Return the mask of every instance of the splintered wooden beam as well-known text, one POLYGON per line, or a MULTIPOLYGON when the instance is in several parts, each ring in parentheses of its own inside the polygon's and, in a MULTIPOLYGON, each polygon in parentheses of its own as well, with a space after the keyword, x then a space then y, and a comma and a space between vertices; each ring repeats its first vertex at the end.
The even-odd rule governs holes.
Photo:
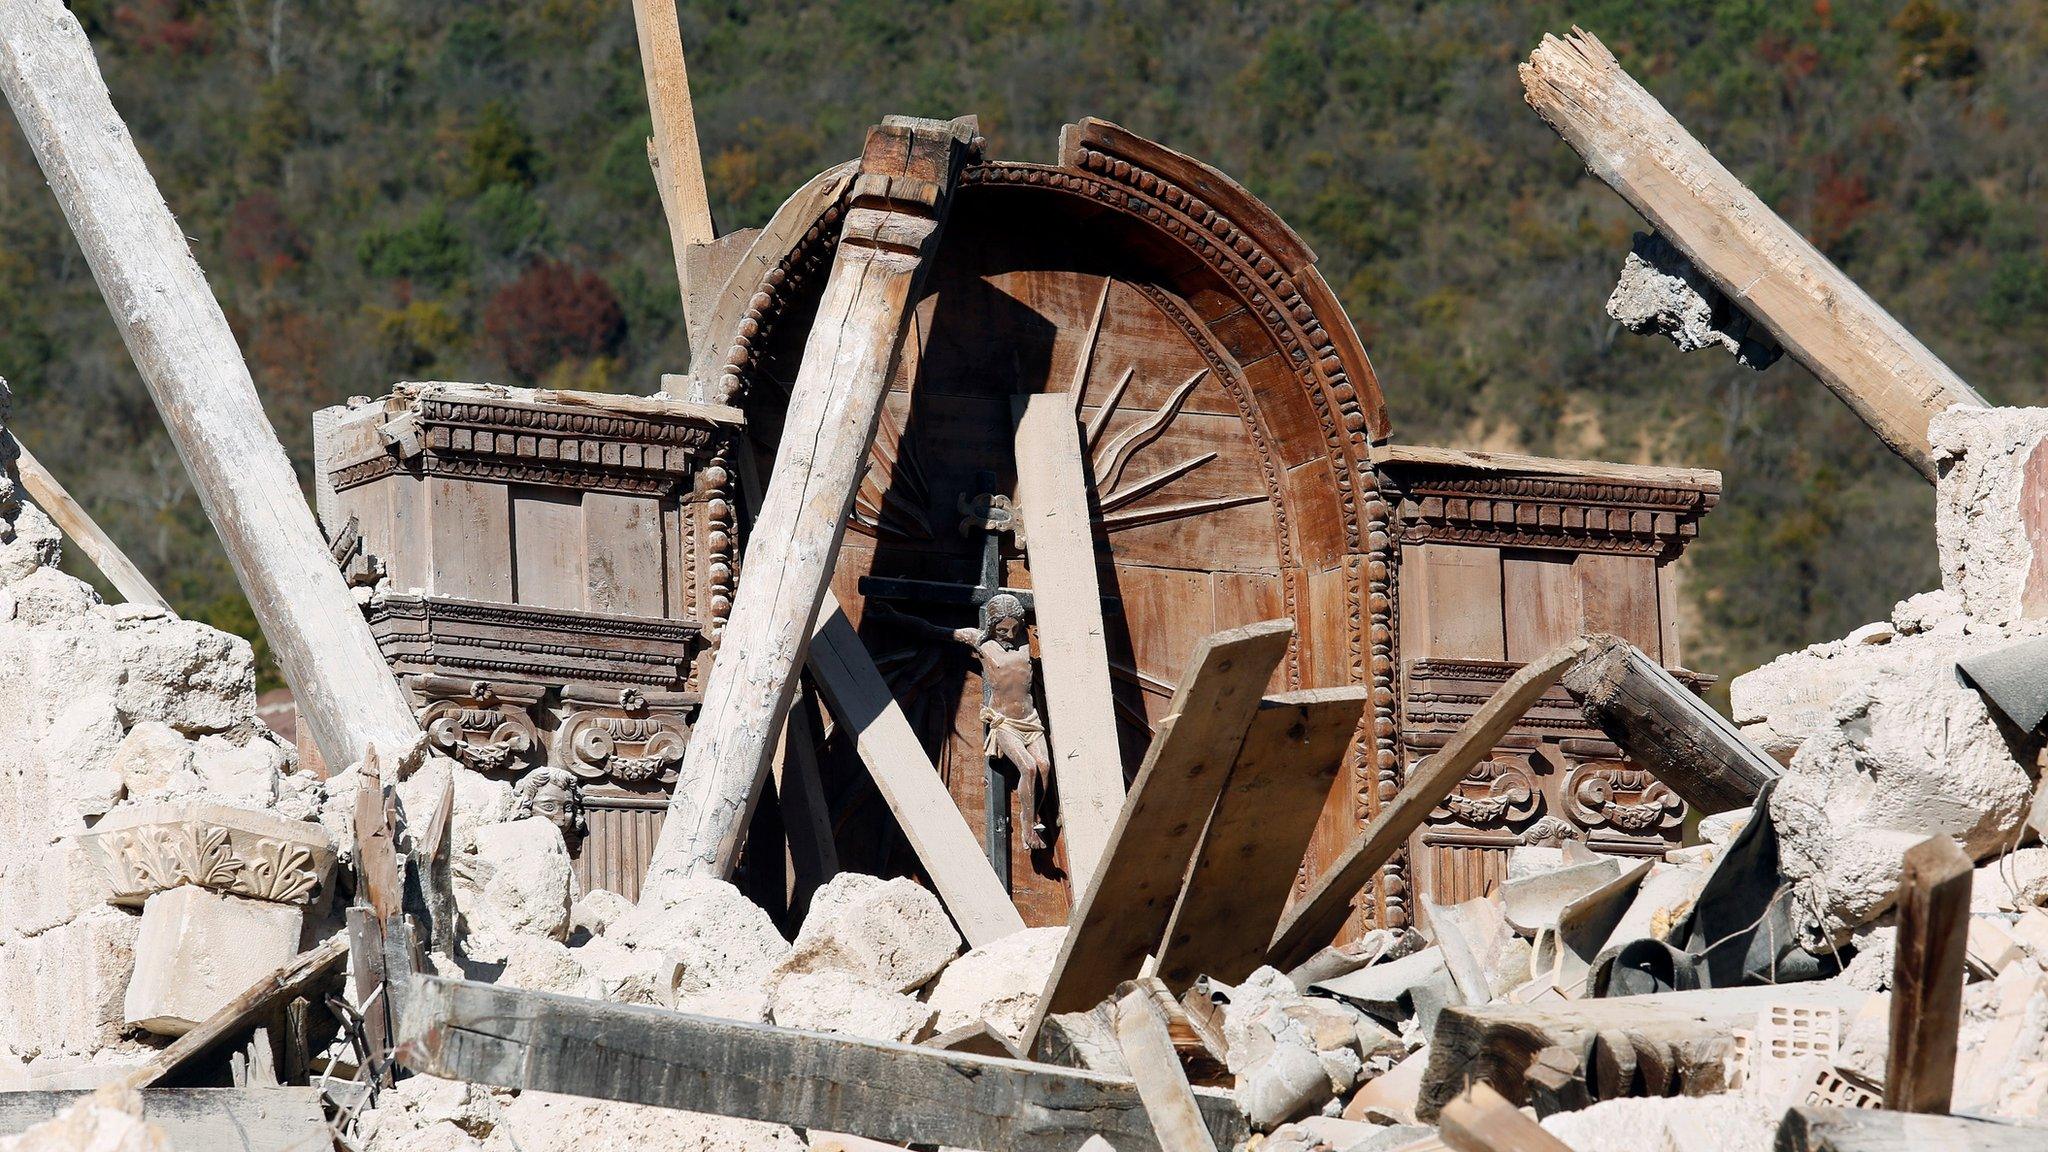
POLYGON ((1457 1152, 1572 1152, 1571 1148, 1508 1102, 1483 1081, 1475 1081, 1467 1090, 1444 1108, 1440 1118, 1441 1139, 1457 1152))
MULTIPOLYGON (((885 1140, 1009 1152, 1067 1152, 1100 1132, 1122 1152, 1160 1149, 1132 1080, 1002 1058, 864 1040, 423 976, 415 977, 397 1059, 416 1072, 477 1083, 665 1107, 885 1140)), ((1230 1096, 1219 1092, 1198 1096, 1207 1131, 1219 1146, 1230 1147, 1246 1130, 1230 1096)))
POLYGON ((2048 1128, 2036 1123, 2017 1124, 1961 1117, 1927 1115, 1874 1109, 1794 1106, 1785 1113, 1777 1132, 1774 1152, 2007 1152, 2039 1152, 2048 1145, 2048 1128))
POLYGON ((420 729, 322 537, 263 407, 225 316, 108 94, 82 26, 60 0, 13 0, 0 6, 0 86, 70 225, 275 656, 328 765, 352 765, 373 742, 399 755, 422 741, 420 729))
POLYGON ((1885 1108, 1902 1112, 1947 1113, 1953 1093, 1973 868, 1969 857, 1946 835, 1935 835, 1907 849, 1896 904, 1897 931, 1890 1008, 1890 1028, 1885 1089, 1885 1108))
MULTIPOLYGON (((700 312, 690 306, 696 297, 718 286, 692 283, 687 254, 692 246, 711 244, 717 237, 710 210, 678 16, 675 0, 634 0, 632 5, 653 132, 648 153, 667 222, 686 318, 700 312)), ((698 331, 688 332, 693 358, 700 353, 698 331)))
POLYGON ((1267 950, 1266 963, 1285 971, 1304 963, 1341 928, 1356 894, 1422 824, 1428 813, 1444 800, 1471 769, 1489 754, 1525 712, 1570 668, 1584 650, 1584 641, 1575 641, 1548 652, 1520 669, 1458 729, 1439 752, 1420 763, 1396 797, 1387 803, 1346 852, 1330 865, 1280 923, 1267 950))
POLYGON ((774 739, 791 699, 876 431, 881 406, 923 277, 943 224, 955 176, 966 161, 976 126, 970 117, 949 122, 892 117, 870 130, 833 263, 794 384, 776 462, 745 549, 744 571, 705 686, 699 713, 646 880, 654 893, 681 876, 729 876, 770 763, 774 739))
POLYGON ((1651 772, 1695 809, 1707 815, 1751 805, 1762 786, 1780 774, 1779 764, 1745 739, 1735 725, 1632 644, 1615 636, 1588 636, 1589 648, 1582 660, 1563 677, 1563 683, 1589 719, 1638 764, 1651 772))
MULTIPOLYGON (((270 1088, 153 1088, 139 1093, 142 1119, 162 1130, 166 1149, 205 1149, 209 1152, 327 1152, 336 1146, 333 1131, 328 1127, 321 1088, 306 1086, 270 1088)), ((0 1136, 14 1136, 93 1096, 91 1089, 51 1091, 21 1090, 0 1091, 0 1136)))
POLYGON ((1025 929, 1024 923, 862 641, 834 596, 827 592, 808 653, 811 674, 837 722, 854 734, 857 750, 877 788, 940 896, 972 948, 1025 929))
POLYGON ((1032 1052, 1040 1025, 1048 1014, 1090 1010, 1110 995, 1122 982, 1136 976, 1146 956, 1157 953, 1203 831, 1258 708, 1265 685, 1287 650, 1293 629, 1290 621, 1273 619, 1208 636, 1192 655, 1123 807, 1108 850, 1091 883, 1073 907, 1060 953, 1024 1037, 1024 1051, 1032 1052))
POLYGON ((1932 417, 1953 404, 1985 406, 1978 394, 1710 154, 1664 107, 1627 74, 1596 36, 1576 28, 1564 39, 1548 35, 1519 70, 1528 104, 1582 157, 1591 171, 1615 189, 1708 278, 1863 419, 1883 441, 1931 482, 1937 473, 1927 430, 1932 417))
POLYGON ((1328 794, 1336 781, 1370 695, 1369 686, 1351 686, 1293 692, 1265 698, 1249 727, 1163 940, 1157 971, 1171 988, 1185 988, 1200 976, 1234 985, 1263 963, 1266 945, 1283 912, 1328 794))
POLYGON ((1059 813, 1072 889, 1085 890, 1107 846, 1124 799, 1124 773, 1105 637, 1088 482, 1081 447, 1081 435, 1070 396, 1054 392, 1016 398, 1016 491, 1022 539, 1032 574, 1034 613, 1048 716, 1047 732, 1060 799, 1059 813))
POLYGON ((19 477, 29 496, 82 552, 128 602, 154 605, 168 610, 170 605, 79 503, 71 496, 58 481, 17 438, 19 477))
POLYGON ((1216 1146, 1185 1074, 1170 1033, 1168 1019, 1159 999, 1169 995, 1156 979, 1124 984, 1114 1010, 1115 1029, 1119 1046, 1160 1146, 1173 1152, 1216 1152, 1216 1146))

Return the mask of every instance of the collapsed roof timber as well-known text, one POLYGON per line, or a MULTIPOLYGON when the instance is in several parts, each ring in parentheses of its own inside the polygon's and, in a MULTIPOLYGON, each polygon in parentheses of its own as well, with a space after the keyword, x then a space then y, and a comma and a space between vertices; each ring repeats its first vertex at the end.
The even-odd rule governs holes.
POLYGON ((709 219, 672 5, 636 4, 656 135, 650 151, 676 251, 694 363, 643 398, 428 381, 317 415, 316 510, 305 506, 222 314, 108 98, 83 31, 57 0, 0 7, 0 85, 64 208, 294 691, 303 738, 295 750, 258 722, 248 645, 176 617, 49 472, 0 431, 0 599, 12 762, 0 803, 0 1125, 29 1147, 552 1148, 598 1140, 758 1148, 1172 1149, 2040 1148, 2048 1143, 2048 804, 2040 782, 2048 411, 1992 408, 1726 171, 1586 32, 1544 42, 1521 69, 1530 105, 1648 220, 1608 309, 1621 322, 1761 367, 1789 352, 1936 486, 1944 588, 1901 603, 1892 619, 1738 677, 1729 722, 1682 663, 1672 567, 1720 494, 1717 473, 1398 446, 1362 347, 1300 238, 1227 175, 1109 123, 1070 124, 1053 165, 991 158, 973 120, 885 119, 854 160, 799 188, 765 227, 719 236, 709 219), (128 599, 112 606, 55 568, 61 529, 128 599))

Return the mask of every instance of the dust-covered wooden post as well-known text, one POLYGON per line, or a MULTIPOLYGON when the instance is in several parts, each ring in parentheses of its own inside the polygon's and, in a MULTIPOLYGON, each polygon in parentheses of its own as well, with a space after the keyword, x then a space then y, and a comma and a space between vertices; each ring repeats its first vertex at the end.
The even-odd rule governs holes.
POLYGON ((1875 431, 1884 443, 1930 480, 1936 475, 1927 429, 1932 416, 1953 404, 1984 406, 1982 398, 1865 292, 1713 157, 1661 104, 1624 71, 1606 47, 1591 34, 1575 28, 1568 37, 1547 36, 1520 70, 1528 103, 1585 161, 1589 169, 1616 190, 1731 301, 1760 324, 1875 431))
POLYGON ((744 571, 704 693, 704 700, 650 867, 646 890, 655 893, 678 875, 729 875, 788 708, 874 437, 882 403, 929 255, 937 245, 953 182, 976 135, 971 117, 950 122, 891 117, 869 133, 837 251, 794 385, 775 466, 745 550, 744 571))
POLYGON ((0 86, 72 228, 277 660, 328 764, 354 764, 372 742, 406 755, 421 739, 418 725, 331 556, 266 415, 229 325, 106 89, 84 31, 60 0, 9 0, 0 6, 0 86))
POLYGON ((1947 835, 1935 835, 1906 851, 1896 906, 1897 923, 1884 1107, 1905 1112, 1948 1113, 1954 1087, 1972 877, 1972 862, 1947 835))

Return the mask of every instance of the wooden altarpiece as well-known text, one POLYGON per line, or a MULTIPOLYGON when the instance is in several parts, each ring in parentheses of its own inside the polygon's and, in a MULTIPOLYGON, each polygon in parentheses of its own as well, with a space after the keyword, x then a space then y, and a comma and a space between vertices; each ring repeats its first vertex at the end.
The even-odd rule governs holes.
MULTIPOLYGON (((1403 557, 1451 540, 1434 486, 1499 487, 1501 513, 1531 519, 1509 549, 1511 581, 1528 556, 1587 573, 1567 613, 1537 630, 1602 623, 1648 591, 1652 632, 1617 629, 1676 662, 1670 566, 1719 489, 1714 474, 1541 461, 1548 494, 1509 502, 1536 480, 1468 457, 1393 449, 1383 396, 1358 338, 1301 238, 1249 192, 1215 169, 1106 122, 1088 119, 1064 129, 1054 165, 986 159, 965 169, 889 397, 832 585, 978 835, 986 791, 977 669, 867 605, 871 594, 948 628, 976 622, 962 596, 907 606, 897 589, 914 580, 966 589, 978 584, 987 534, 963 514, 1016 491, 1013 398, 1047 391, 1071 396, 1084 441, 1122 758, 1134 770, 1194 643, 1212 631, 1283 615, 1295 620, 1296 636, 1273 689, 1370 684, 1372 699, 1323 813, 1303 876, 1335 857, 1398 787, 1406 762, 1526 653, 1495 644, 1455 665, 1400 608, 1403 557), (1643 570, 1607 559, 1650 555, 1643 570)), ((742 408, 758 472, 770 472, 785 402, 836 239, 847 170, 828 170, 792 197, 763 229, 720 241, 731 270, 699 328, 717 339, 677 391, 742 408)), ((1606 850, 1661 851, 1683 816, 1582 724, 1568 726, 1547 702, 1460 791, 1490 797, 1495 780, 1536 750, 1550 753, 1584 798, 1524 803, 1494 830, 1446 811, 1414 845, 1438 901, 1477 895, 1504 871, 1505 851, 1529 835, 1586 837, 1606 850), (1648 798, 1655 827, 1633 814, 1606 823, 1599 810, 1648 798)), ((1016 837, 1009 852, 1014 897, 1029 924, 1063 923, 1069 903, 1062 838, 1035 855, 1016 837)), ((831 740, 823 752, 842 828, 887 829, 888 820, 851 749, 831 740)), ((1429 607, 1455 632, 1460 611, 1492 618, 1498 635, 1537 609, 1495 582, 1486 589, 1445 589, 1429 607)), ((1350 929, 1414 919, 1408 860, 1398 861, 1361 900, 1350 929)), ((1016 539, 999 538, 1002 584, 1029 590, 1033 576, 1016 539)), ((874 869, 907 863, 862 856, 857 836, 841 835, 842 864, 874 869)))

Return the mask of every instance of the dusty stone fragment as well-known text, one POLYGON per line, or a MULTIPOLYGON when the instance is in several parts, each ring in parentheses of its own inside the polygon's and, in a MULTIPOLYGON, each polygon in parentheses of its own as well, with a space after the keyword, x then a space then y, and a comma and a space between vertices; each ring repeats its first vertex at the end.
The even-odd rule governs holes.
POLYGON ((161 1128, 142 1119, 142 1100, 136 1091, 108 1089, 79 1100, 49 1120, 11 1136, 0 1137, 0 1152, 173 1152, 172 1145, 161 1128))
POLYGON ((1331 1095, 1328 1076, 1316 1054, 1298 1041, 1275 1044, 1263 1057, 1237 1075, 1234 1091, 1239 1106, 1255 1130, 1268 1131, 1282 1123, 1318 1109, 1331 1095))
POLYGON ((1627 1097, 1596 1103, 1582 1110, 1557 1113, 1541 1120, 1542 1127, 1578 1152, 1641 1152, 1668 1148, 1675 1152, 1714 1152, 1738 1149, 1772 1148, 1782 1109, 1774 1111, 1746 1093, 1726 1093, 1699 1097, 1627 1097))
POLYGON ((117 748, 113 767, 121 775, 125 795, 132 800, 165 800, 197 792, 204 784, 194 765, 194 743, 170 726, 157 721, 144 721, 133 726, 117 748))
POLYGON ((1020 1043, 1038 999, 1048 981, 1064 935, 1063 927, 1028 928, 974 949, 954 960, 940 973, 927 996, 927 1003, 938 1012, 935 1031, 942 1032, 979 1021, 986 1021, 992 1029, 1013 1043, 1020 1043))
POLYGON ((605 998, 599 981, 584 967, 577 954, 562 943, 544 936, 522 936, 513 941, 503 968, 493 982, 511 987, 597 999, 605 998))
POLYGON ((605 889, 598 889, 578 896, 572 903, 570 925, 572 933, 581 932, 589 936, 601 935, 619 918, 634 907, 633 902, 622 895, 605 889))
POLYGON ((1936 487, 1936 535, 1941 561, 1944 588, 1961 596, 1966 613, 1975 620, 1996 625, 2048 613, 2048 503, 2048 408, 1960 408, 1935 415, 1928 433, 1941 474, 1936 487))
POLYGON ((469 931, 462 948, 474 959, 504 960, 509 954, 516 936, 537 935, 559 940, 566 937, 572 880, 570 861, 558 827, 543 819, 530 818, 477 829, 472 851, 455 855, 454 890, 457 908, 469 931))
POLYGON ((1558 915, 1566 905, 1616 879, 1622 870, 1620 860, 1604 858, 1596 862, 1515 877, 1511 875, 1500 891, 1502 910, 1508 924, 1523 936, 1532 936, 1540 929, 1556 927, 1558 915))
POLYGON ((731 1119, 656 1107, 616 1103, 537 1092, 523 1092, 504 1101, 491 1152, 636 1152, 643 1149, 659 1149, 663 1152, 805 1152, 805 1141, 789 1128, 753 1121, 731 1119))
POLYGON ((1615 289, 1605 304, 1608 315, 1636 334, 1664 334, 1684 353, 1708 347, 1722 347, 1748 367, 1759 371, 1770 366, 1783 354, 1772 335, 1731 302, 1673 246, 1658 233, 1636 233, 1615 289))
POLYGON ((569 948, 570 956, 591 979, 592 997, 622 1003, 647 1005, 672 1008, 676 1006, 676 962, 660 949, 634 950, 602 937, 569 948))
POLYGON ((766 912, 727 882, 695 876, 666 886, 660 900, 651 899, 621 914, 608 926, 602 940, 640 953, 664 956, 670 971, 670 995, 677 1006, 709 994, 724 996, 731 989, 764 989, 789 949, 766 912))
POLYGON ((145 903, 135 950, 135 973, 127 991, 123 1012, 128 1023, 162 1035, 177 1035, 189 1030, 297 954, 303 916, 299 907, 225 894, 190 884, 151 895, 145 903))
POLYGON ((936 975, 959 951, 962 940, 935 895, 913 881, 901 878, 886 880, 856 873, 840 873, 814 894, 809 913, 779 971, 785 974, 839 970, 857 974, 876 986, 900 992, 916 990, 936 975))
POLYGON ((1991 860, 1975 871, 1972 887, 1972 913, 2014 912, 2048 903, 2048 847, 2036 846, 2009 853, 1991 860))
POLYGON ((879 1040, 908 1043, 926 1034, 936 1014, 932 1008, 908 996, 873 985, 856 975, 844 971, 794 972, 780 979, 771 997, 770 1014, 777 1025, 879 1040))

